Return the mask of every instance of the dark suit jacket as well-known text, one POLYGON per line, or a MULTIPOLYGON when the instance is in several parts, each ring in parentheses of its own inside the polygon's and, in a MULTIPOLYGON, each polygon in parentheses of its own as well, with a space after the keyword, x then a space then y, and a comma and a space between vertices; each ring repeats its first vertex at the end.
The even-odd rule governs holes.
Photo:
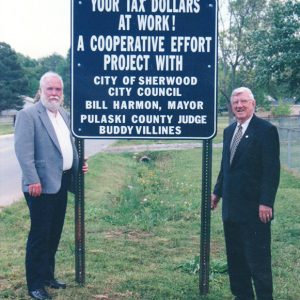
POLYGON ((279 139, 276 127, 270 123, 254 115, 238 146, 231 165, 230 164, 230 144, 236 126, 236 122, 227 127, 224 131, 223 148, 221 167, 214 190, 215 194, 223 199, 222 210, 223 221, 244 222, 250 221, 259 217, 259 205, 265 205, 273 208, 279 182, 280 172, 279 147, 279 139))
MULTIPOLYGON (((15 151, 22 170, 22 186, 23 192, 28 192, 29 185, 33 183, 41 183, 42 187, 42 192, 46 194, 53 194, 58 192, 60 188, 63 170, 63 159, 60 147, 52 123, 48 116, 46 109, 40 101, 33 106, 20 110, 16 118, 15 137, 15 151)), ((72 173, 74 179, 78 171, 78 154, 70 132, 71 141, 73 149, 73 160, 72 173)), ((69 119, 68 115, 64 109, 60 107, 59 111, 69 128, 69 119)))

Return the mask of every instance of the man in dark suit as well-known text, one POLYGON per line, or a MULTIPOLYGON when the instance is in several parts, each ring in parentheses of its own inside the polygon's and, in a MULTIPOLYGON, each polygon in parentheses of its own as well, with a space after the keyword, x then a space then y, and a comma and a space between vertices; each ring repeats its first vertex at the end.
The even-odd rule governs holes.
POLYGON ((279 139, 276 127, 266 121, 259 118, 254 114, 256 102, 250 89, 242 87, 233 91, 231 98, 232 109, 237 121, 224 129, 223 149, 221 167, 211 199, 211 208, 215 209, 221 197, 223 201, 222 206, 222 214, 231 291, 236 300, 250 300, 254 299, 253 283, 257 300, 273 300, 273 291, 271 261, 271 221, 274 217, 274 203, 280 176, 279 139))
MULTIPOLYGON (((20 111, 17 115, 15 129, 15 152, 22 170, 22 188, 30 212, 31 226, 27 241, 26 254, 26 277, 29 294, 32 298, 43 300, 51 298, 45 289, 45 285, 52 288, 66 288, 66 284, 54 278, 55 266, 55 256, 61 235, 65 217, 67 202, 67 194, 71 184, 71 179, 76 177, 78 169, 78 155, 69 129, 69 117, 61 105, 63 101, 63 80, 57 73, 47 72, 40 78, 40 101, 33 105, 20 111)), ((88 166, 84 164, 82 172, 87 172, 88 166)))

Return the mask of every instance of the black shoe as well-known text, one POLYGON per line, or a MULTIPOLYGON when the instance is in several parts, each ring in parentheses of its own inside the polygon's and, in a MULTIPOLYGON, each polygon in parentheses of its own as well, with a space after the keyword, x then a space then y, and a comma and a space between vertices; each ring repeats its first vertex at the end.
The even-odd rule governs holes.
POLYGON ((35 290, 32 291, 29 291, 29 295, 34 299, 43 300, 47 300, 52 299, 45 289, 43 288, 35 290))
POLYGON ((58 289, 65 289, 66 287, 66 283, 63 282, 59 280, 53 279, 49 280, 46 280, 45 283, 46 286, 51 288, 58 289))

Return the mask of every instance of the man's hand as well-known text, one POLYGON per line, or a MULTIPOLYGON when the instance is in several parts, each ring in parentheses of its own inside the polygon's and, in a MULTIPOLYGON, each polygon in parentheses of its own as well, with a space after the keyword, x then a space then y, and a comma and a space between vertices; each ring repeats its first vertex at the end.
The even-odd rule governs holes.
POLYGON ((273 216, 273 212, 272 208, 264 205, 259 205, 259 217, 262 222, 265 223, 269 222, 272 218, 273 216))
POLYGON ((84 158, 84 162, 82 166, 82 171, 84 174, 88 172, 88 163, 87 162, 88 158, 84 158))
POLYGON ((220 199, 220 197, 216 196, 218 195, 212 194, 211 197, 211 208, 213 211, 216 207, 217 208, 218 203, 220 199))
POLYGON ((42 191, 42 187, 40 183, 34 183, 29 185, 29 195, 33 197, 39 197, 41 195, 42 191))

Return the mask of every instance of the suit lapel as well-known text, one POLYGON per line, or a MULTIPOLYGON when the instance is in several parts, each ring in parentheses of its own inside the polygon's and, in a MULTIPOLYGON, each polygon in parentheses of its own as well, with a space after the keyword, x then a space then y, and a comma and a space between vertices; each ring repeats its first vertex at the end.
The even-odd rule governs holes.
POLYGON ((39 116, 42 122, 46 129, 48 134, 52 140, 54 144, 60 152, 62 152, 61 151, 57 137, 53 126, 50 120, 45 107, 43 106, 41 102, 40 102, 36 105, 38 105, 37 109, 39 113, 39 116))

